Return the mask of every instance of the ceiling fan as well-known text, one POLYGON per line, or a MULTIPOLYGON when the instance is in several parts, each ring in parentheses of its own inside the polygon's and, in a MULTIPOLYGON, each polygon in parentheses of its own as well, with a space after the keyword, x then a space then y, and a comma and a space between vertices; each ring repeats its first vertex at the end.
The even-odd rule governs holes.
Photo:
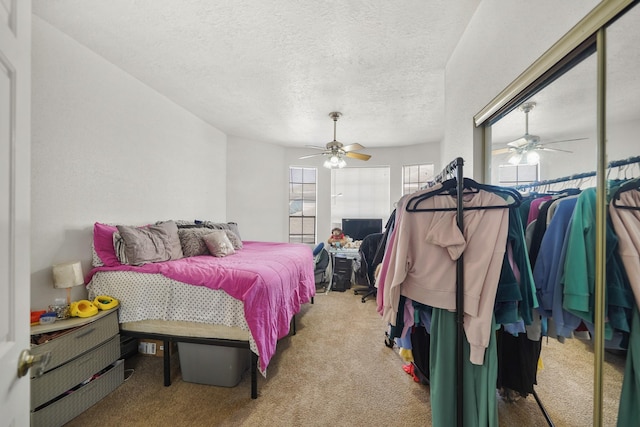
POLYGON ((523 136, 507 143, 507 147, 493 150, 491 154, 496 155, 511 153, 508 162, 512 164, 519 164, 524 156, 529 164, 536 164, 539 160, 538 151, 548 151, 572 153, 572 151, 556 148, 548 147, 547 145, 561 142, 565 142, 583 140, 588 138, 563 139, 565 140, 551 141, 541 144, 541 138, 537 135, 529 134, 529 120, 528 116, 529 112, 533 110, 536 105, 535 102, 527 102, 519 106, 519 110, 525 113, 525 132, 523 136))
POLYGON ((326 144, 326 147, 307 145, 307 147, 315 149, 322 150, 322 152, 303 156, 299 159, 304 159, 319 156, 328 156, 328 159, 324 162, 323 166, 327 168, 342 168, 347 165, 344 157, 352 158, 365 161, 369 160, 371 156, 370 155, 354 152, 365 148, 365 147, 357 143, 346 145, 336 140, 336 125, 338 118, 343 114, 339 112, 331 112, 329 115, 334 122, 334 134, 333 141, 326 144))

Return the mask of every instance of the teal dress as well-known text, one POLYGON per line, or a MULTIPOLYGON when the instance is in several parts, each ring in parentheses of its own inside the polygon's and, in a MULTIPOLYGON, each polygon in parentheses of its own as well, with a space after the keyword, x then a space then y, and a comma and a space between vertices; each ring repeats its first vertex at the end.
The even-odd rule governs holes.
POLYGON ((640 420, 640 390, 640 320, 637 306, 634 310, 625 370, 620 399, 617 426, 622 427, 633 426, 638 425, 638 420, 640 420))
MULTIPOLYGON (((456 424, 457 415, 456 380, 456 313, 443 309, 434 308, 432 314, 430 352, 430 394, 432 417, 432 427, 448 427, 456 424)), ((468 341, 464 338, 463 361, 463 378, 464 382, 463 395, 463 419, 465 427, 471 427, 498 426, 498 418, 496 392, 496 387, 498 368, 496 340, 495 334, 491 334, 489 344, 486 350, 483 365, 473 365, 469 360, 470 353, 468 341)), ((491 326, 495 331, 495 319, 491 326)))

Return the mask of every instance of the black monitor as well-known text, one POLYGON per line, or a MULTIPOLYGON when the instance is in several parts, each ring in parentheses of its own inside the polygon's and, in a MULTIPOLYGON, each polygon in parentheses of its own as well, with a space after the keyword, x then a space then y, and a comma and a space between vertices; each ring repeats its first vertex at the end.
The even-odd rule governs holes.
POLYGON ((382 232, 382 219, 343 218, 342 221, 342 230, 345 236, 351 237, 354 241, 361 241, 368 235, 382 232))

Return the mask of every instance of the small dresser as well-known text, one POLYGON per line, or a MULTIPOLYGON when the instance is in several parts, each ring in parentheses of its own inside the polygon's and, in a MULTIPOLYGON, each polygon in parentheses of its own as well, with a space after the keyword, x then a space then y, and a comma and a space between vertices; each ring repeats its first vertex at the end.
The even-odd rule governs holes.
POLYGON ((49 325, 31 326, 32 343, 31 354, 36 355, 50 352, 50 360, 44 368, 44 373, 38 377, 31 373, 31 426, 61 426, 86 410, 118 387, 124 381, 124 366, 120 356, 120 342, 117 309, 99 312, 96 316, 85 318, 74 318, 58 321, 49 325))

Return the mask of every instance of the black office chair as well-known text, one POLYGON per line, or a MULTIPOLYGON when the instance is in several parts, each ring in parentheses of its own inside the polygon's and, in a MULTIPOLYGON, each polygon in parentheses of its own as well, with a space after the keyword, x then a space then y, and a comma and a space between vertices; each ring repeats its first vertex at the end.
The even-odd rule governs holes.
POLYGON ((360 265, 355 274, 356 283, 367 287, 365 288, 354 289, 354 294, 359 295, 365 292, 365 295, 361 298, 361 302, 365 303, 368 297, 377 295, 377 289, 375 286, 375 269, 378 263, 374 263, 374 258, 385 233, 375 233, 366 236, 362 241, 359 249, 360 259, 360 265))

